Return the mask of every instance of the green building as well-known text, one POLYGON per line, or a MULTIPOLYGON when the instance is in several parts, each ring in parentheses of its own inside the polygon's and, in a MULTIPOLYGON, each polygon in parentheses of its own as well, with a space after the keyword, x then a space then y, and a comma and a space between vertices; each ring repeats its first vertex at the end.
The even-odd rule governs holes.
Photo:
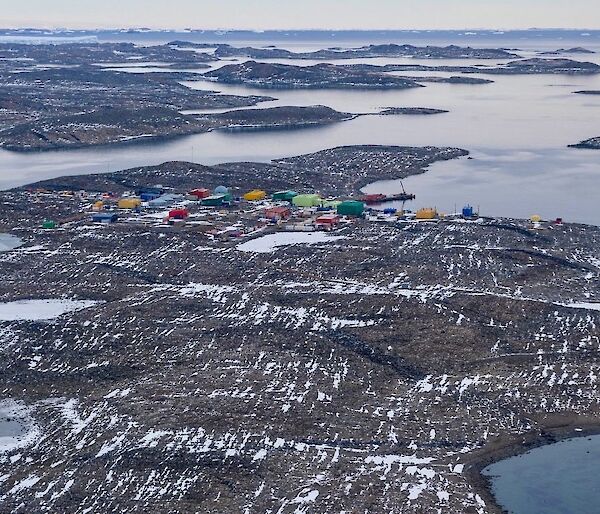
POLYGON ((231 201, 231 194, 217 194, 205 198, 201 200, 201 205, 204 206, 217 207, 222 205, 226 202, 231 201))
POLYGON ((340 203, 337 207, 337 212, 339 215, 350 216, 362 216, 365 209, 365 205, 363 202, 348 200, 340 203))
POLYGON ((280 201, 285 201, 292 202, 294 198, 295 197, 299 194, 295 192, 290 190, 285 190, 287 191, 281 191, 273 193, 272 198, 273 200, 280 201))
POLYGON ((322 201, 321 197, 316 194, 300 194, 293 197, 292 202, 293 205, 299 207, 317 207, 321 205, 322 201))
POLYGON ((342 202, 338 200, 323 200, 321 206, 327 208, 333 209, 337 209, 337 208, 342 202))

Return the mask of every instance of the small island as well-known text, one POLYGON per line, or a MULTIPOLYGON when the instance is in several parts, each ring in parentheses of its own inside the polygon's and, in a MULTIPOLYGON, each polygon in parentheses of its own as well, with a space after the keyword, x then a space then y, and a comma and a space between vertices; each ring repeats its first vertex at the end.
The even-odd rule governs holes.
POLYGON ((353 70, 329 64, 320 64, 312 66, 299 66, 248 61, 244 63, 227 65, 203 74, 205 78, 228 84, 242 84, 252 87, 267 89, 283 88, 288 89, 404 89, 422 87, 416 81, 381 73, 373 73, 353 70))
POLYGON ((566 49, 562 48, 552 51, 541 52, 540 55, 550 55, 571 54, 594 54, 595 52, 591 50, 581 47, 574 47, 566 49))
POLYGON ((432 115, 439 114, 448 113, 449 111, 441 109, 430 108, 416 107, 387 107, 377 114, 384 115, 432 115))
POLYGON ((576 144, 569 145, 570 148, 589 149, 596 150, 600 150, 600 137, 594 137, 589 139, 588 139, 576 144))
POLYGON ((408 44, 386 44, 370 45, 356 48, 342 49, 337 48, 323 49, 311 52, 294 52, 287 50, 273 47, 261 48, 246 47, 240 48, 225 44, 218 44, 214 55, 220 58, 237 57, 245 57, 253 59, 290 59, 333 60, 362 58, 399 57, 407 57, 435 59, 511 59, 519 56, 503 49, 476 48, 451 45, 443 47, 437 46, 416 46, 408 44))
POLYGON ((152 107, 129 111, 124 109, 104 107, 87 113, 76 115, 59 116, 39 122, 33 121, 22 123, 11 129, 0 131, 0 146, 11 151, 33 151, 72 148, 120 143, 129 144, 178 136, 204 133, 216 130, 238 131, 243 130, 262 130, 295 129, 312 127, 350 120, 359 115, 350 113, 342 113, 325 106, 313 106, 301 107, 292 106, 258 109, 248 109, 234 110, 216 114, 184 115, 173 110, 165 108, 152 107))

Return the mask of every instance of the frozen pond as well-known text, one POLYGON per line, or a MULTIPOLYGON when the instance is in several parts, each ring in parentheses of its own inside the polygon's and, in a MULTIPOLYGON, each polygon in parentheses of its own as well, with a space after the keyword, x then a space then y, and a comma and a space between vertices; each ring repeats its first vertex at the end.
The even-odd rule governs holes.
POLYGON ((493 493, 497 501, 507 512, 517 514, 594 514, 600 511, 600 489, 597 484, 600 473, 600 436, 576 438, 534 449, 525 454, 507 459, 489 466, 483 470, 483 474, 491 479, 493 493))
POLYGON ((27 407, 10 399, 0 400, 0 456, 4 453, 24 446, 32 442, 38 433, 38 431, 31 417, 31 410, 27 407))
POLYGON ((77 300, 47 299, 36 299, 32 300, 25 300, 10 302, 0 303, 0 321, 25 321, 48 320, 54 319, 64 314, 84 309, 97 304, 95 301, 77 300))
POLYGON ((9 251, 18 247, 22 245, 22 240, 15 236, 10 234, 0 233, 0 252, 4 252, 9 251))
POLYGON ((280 247, 298 244, 311 244, 331 242, 345 238, 342 236, 330 236, 322 232, 281 232, 279 233, 266 235, 243 243, 237 246, 238 250, 246 252, 261 253, 269 253, 273 252, 280 247))

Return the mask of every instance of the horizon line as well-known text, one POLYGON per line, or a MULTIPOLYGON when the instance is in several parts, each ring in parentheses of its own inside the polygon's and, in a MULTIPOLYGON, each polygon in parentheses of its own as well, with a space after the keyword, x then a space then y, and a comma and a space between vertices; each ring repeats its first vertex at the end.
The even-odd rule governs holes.
POLYGON ((587 31, 600 32, 600 28, 572 27, 553 27, 501 28, 479 27, 445 28, 324 28, 315 27, 311 28, 271 28, 263 29, 241 28, 193 28, 189 27, 181 28, 133 26, 127 27, 76 27, 20 26, 15 27, 0 27, 0 31, 30 30, 45 31, 79 31, 83 32, 104 31, 136 31, 159 32, 252 32, 256 33, 273 32, 308 32, 315 31, 338 32, 433 32, 451 31, 453 32, 470 31, 508 32, 521 31, 544 31, 548 30, 567 31, 587 31))

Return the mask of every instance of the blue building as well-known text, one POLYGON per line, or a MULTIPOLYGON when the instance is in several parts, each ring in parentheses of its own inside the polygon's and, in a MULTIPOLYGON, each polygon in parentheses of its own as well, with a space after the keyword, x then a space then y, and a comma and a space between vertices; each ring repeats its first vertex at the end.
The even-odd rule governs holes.
POLYGON ((118 220, 118 216, 116 213, 104 212, 100 212, 92 215, 92 221, 96 223, 114 223, 118 220))

